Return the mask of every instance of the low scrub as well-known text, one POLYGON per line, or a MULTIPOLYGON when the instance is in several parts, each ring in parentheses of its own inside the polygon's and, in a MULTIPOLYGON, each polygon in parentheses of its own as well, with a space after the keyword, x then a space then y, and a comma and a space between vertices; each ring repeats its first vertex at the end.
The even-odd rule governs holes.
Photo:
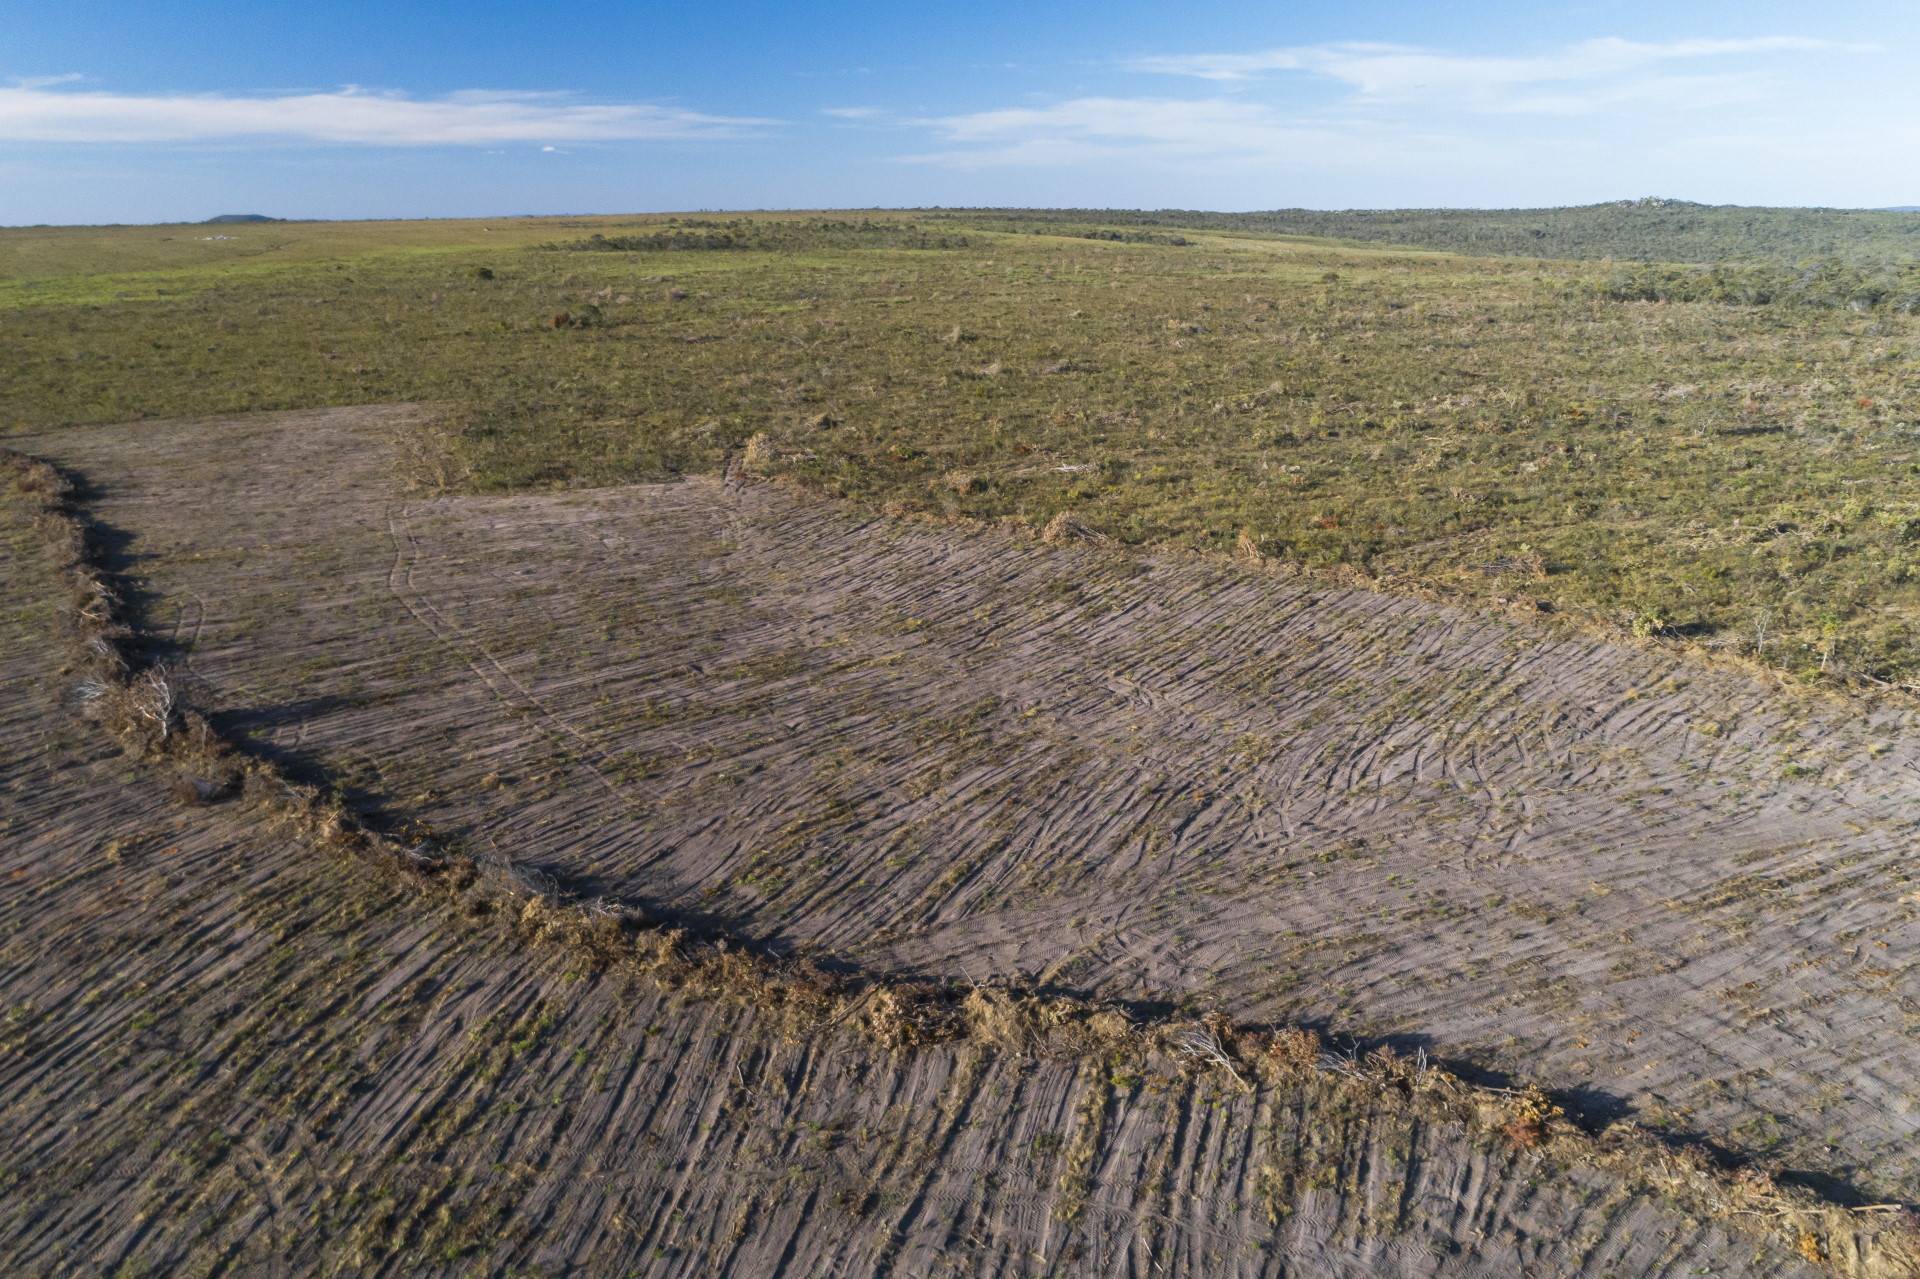
POLYGON ((720 222, 698 221, 673 223, 659 230, 623 235, 594 234, 586 238, 543 246, 554 251, 638 253, 642 252, 777 251, 862 248, 947 249, 967 247, 967 236, 947 231, 929 232, 911 223, 833 220, 822 219, 791 223, 736 219, 720 222))
POLYGON ((1691 267, 1651 265, 1616 270, 1595 286, 1602 296, 1618 301, 1699 302, 1747 306, 1794 306, 1867 312, 1882 308, 1904 314, 1920 313, 1920 266, 1910 265, 1870 268, 1830 261, 1789 268, 1766 265, 1691 267))

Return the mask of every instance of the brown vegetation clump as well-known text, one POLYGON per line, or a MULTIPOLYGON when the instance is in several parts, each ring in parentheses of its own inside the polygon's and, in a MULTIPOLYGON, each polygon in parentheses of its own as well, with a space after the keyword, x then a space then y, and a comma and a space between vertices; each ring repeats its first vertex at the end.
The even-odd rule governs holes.
POLYGON ((1042 529, 1040 536, 1042 541, 1051 545, 1058 545, 1076 541, 1091 540, 1097 536, 1092 529, 1076 516, 1067 511, 1061 511, 1051 518, 1042 529))
POLYGON ((1258 1045, 1255 1060, 1262 1075, 1272 1081, 1297 1081, 1318 1068, 1324 1048, 1320 1036, 1310 1029, 1299 1027, 1288 1027, 1272 1032, 1263 1045, 1258 1045))
POLYGON ((965 496, 986 491, 988 484, 986 479, 972 472, 958 469, 945 472, 940 478, 939 482, 942 487, 957 495, 965 496))
POLYGON ((410 421, 384 433, 387 444, 402 461, 397 471, 409 491, 438 496, 471 482, 473 468, 461 451, 461 442, 466 433, 481 429, 468 412, 446 405, 423 421, 410 421))
POLYGON ((1265 559, 1257 542, 1246 528, 1241 528, 1236 537, 1233 554, 1235 560, 1251 566, 1259 566, 1265 559))
POLYGON ((771 438, 765 431, 755 433, 746 441, 741 458, 743 467, 750 472, 764 472, 777 458, 777 450, 771 438))
POLYGON ((602 327, 606 324, 606 320, 598 305, 591 301, 579 308, 555 312, 551 317, 549 323, 553 329, 581 329, 602 327))
POLYGON ((954 1038, 959 1028, 949 1008, 924 996, 928 993, 911 986, 881 986, 871 989, 861 1002, 863 1006, 860 1022, 872 1039, 884 1047, 895 1050, 942 1042, 954 1038))
POLYGON ((1541 1145, 1547 1138, 1551 1124, 1562 1116, 1562 1112, 1540 1088, 1529 1085, 1510 1098, 1499 1123, 1499 1131, 1515 1149, 1530 1150, 1541 1145))
POLYGON ((977 985, 968 991, 959 1006, 970 1039, 1022 1054, 1058 1056, 1104 1055, 1141 1047, 1132 1020, 1121 1010, 1069 999, 1048 999, 1001 987, 977 985))

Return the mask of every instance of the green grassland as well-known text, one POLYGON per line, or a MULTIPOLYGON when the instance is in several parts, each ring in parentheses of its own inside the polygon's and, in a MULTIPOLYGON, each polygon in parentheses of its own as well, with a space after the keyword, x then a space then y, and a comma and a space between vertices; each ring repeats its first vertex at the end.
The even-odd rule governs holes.
POLYGON ((1658 269, 1623 278, 1616 267, 1366 246, 1159 214, 1148 236, 1137 218, 935 212, 0 230, 0 433, 101 421, 397 400, 444 402, 449 431, 418 451, 423 467, 456 486, 487 491, 619 483, 715 470, 745 445, 760 469, 847 500, 901 513, 1044 524, 1063 511, 1116 540, 1245 555, 1484 603, 1522 601, 1623 631, 1679 637, 1817 680, 1920 681, 1920 416, 1912 358, 1920 323, 1893 291, 1860 296, 1854 267, 1774 265, 1782 278, 1658 269))

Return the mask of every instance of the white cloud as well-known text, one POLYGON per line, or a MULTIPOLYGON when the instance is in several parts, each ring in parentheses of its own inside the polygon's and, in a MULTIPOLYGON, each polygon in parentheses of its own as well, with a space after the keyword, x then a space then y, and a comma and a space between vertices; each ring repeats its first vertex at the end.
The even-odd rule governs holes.
POLYGON ((1210 149, 1235 149, 1268 136, 1276 125, 1268 109, 1256 104, 1222 99, 1197 100, 1087 97, 1038 108, 1010 108, 923 120, 949 141, 961 143, 1000 142, 1044 132, 1087 139, 1120 139, 1201 144, 1210 149))
POLYGON ((870 106, 852 106, 822 108, 821 114, 840 119, 858 121, 882 118, 888 114, 884 109, 870 106))
POLYGON ((1750 73, 1689 76, 1662 75, 1638 77, 1610 83, 1521 89, 1500 100, 1496 106, 1482 103, 1483 109, 1516 115, 1573 116, 1603 115, 1617 120, 1632 112, 1658 112, 1670 118, 1748 103, 1766 102, 1777 97, 1780 87, 1768 78, 1750 73))
POLYGON ((1257 103, 1225 98, 1198 99, 1087 97, 1038 108, 1011 108, 917 121, 955 149, 905 158, 918 162, 973 167, 1006 165, 1046 166, 1119 157, 1176 164, 1305 163, 1346 166, 1379 164, 1391 160, 1414 163, 1443 149, 1456 156, 1478 144, 1420 129, 1381 128, 1367 123, 1295 120, 1257 103))
POLYGON ((538 143, 732 137, 774 121, 713 115, 676 107, 642 103, 592 104, 563 93, 467 90, 428 100, 346 87, 336 91, 265 96, 160 94, 146 95, 52 89, 48 84, 24 84, 0 90, 0 141, 87 143, 149 143, 254 140, 385 146, 486 145, 508 142, 538 143))
MULTIPOLYGON (((1422 102, 1436 106, 1461 105, 1483 109, 1531 109, 1519 91, 1538 86, 1572 85, 1633 76, 1691 60, 1787 53, 1858 51, 1860 46, 1800 37, 1780 36, 1742 39, 1700 39, 1653 43, 1607 38, 1584 41, 1552 53, 1528 57, 1461 55, 1391 44, 1340 43, 1272 49, 1253 53, 1180 55, 1137 58, 1126 64, 1131 70, 1223 82, 1244 81, 1272 72, 1300 72, 1337 80, 1370 102, 1422 102)), ((1571 92, 1558 95, 1562 111, 1577 99, 1571 92)))
POLYGON ((1651 43, 1609 38, 1586 41, 1532 58, 1450 54, 1397 45, 1346 43, 1275 49, 1256 53, 1147 58, 1128 64, 1135 70, 1199 78, 1223 86, 1200 99, 1163 95, 1081 97, 1041 106, 1017 106, 905 122, 928 130, 941 147, 905 159, 968 168, 1145 162, 1164 169, 1261 178, 1277 169, 1353 172, 1368 165, 1397 173, 1461 175, 1477 165, 1494 174, 1524 155, 1533 166, 1583 153, 1591 159, 1612 153, 1638 155, 1672 137, 1678 121, 1697 131, 1716 119, 1753 127, 1761 117, 1804 116, 1808 105, 1832 98, 1829 75, 1796 86, 1767 68, 1764 58, 1861 49, 1797 36, 1651 43), (1241 82, 1275 71, 1313 75, 1341 89, 1332 100, 1313 105, 1267 100, 1241 82), (1490 128, 1494 114, 1509 122, 1490 128))
POLYGON ((25 89, 38 89, 83 81, 88 78, 80 73, 64 73, 53 75, 12 77, 7 80, 8 84, 25 89))

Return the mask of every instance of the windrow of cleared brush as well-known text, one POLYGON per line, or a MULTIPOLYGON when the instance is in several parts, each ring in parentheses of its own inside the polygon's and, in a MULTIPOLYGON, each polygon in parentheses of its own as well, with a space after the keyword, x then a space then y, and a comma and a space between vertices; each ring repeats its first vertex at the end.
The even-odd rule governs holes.
POLYGON ((168 771, 183 801, 237 801, 329 850, 383 867, 424 890, 446 895, 468 918, 498 920, 527 943, 563 947, 597 967, 625 970, 675 990, 739 1002, 771 1015, 796 1036, 847 1025, 887 1050, 967 1040, 998 1051, 1054 1057, 1093 1057, 1125 1068, 1166 1074, 1215 1073, 1237 1089, 1297 1087, 1304 1079, 1324 1080, 1425 1119, 1460 1125, 1485 1139, 1533 1151, 1563 1166, 1601 1168, 1633 1188, 1663 1195, 1693 1215, 1773 1238, 1840 1274, 1875 1277, 1920 1274, 1920 1229, 1911 1210, 1899 1205, 1841 1208, 1757 1164, 1728 1168, 1701 1146, 1661 1139, 1627 1122, 1592 1131, 1570 1120, 1539 1087, 1485 1088, 1389 1050, 1344 1055, 1314 1030, 1241 1028, 1223 1019, 1134 1019, 1115 1007, 994 984, 904 983, 828 974, 814 964, 767 958, 721 936, 698 936, 618 903, 574 898, 509 862, 488 864, 438 845, 429 833, 372 831, 336 796, 288 782, 274 767, 223 742, 202 714, 184 706, 164 670, 140 663, 141 638, 129 627, 120 595, 92 554, 87 524, 68 478, 44 463, 7 451, 0 457, 70 585, 72 664, 87 706, 130 756, 168 771))

